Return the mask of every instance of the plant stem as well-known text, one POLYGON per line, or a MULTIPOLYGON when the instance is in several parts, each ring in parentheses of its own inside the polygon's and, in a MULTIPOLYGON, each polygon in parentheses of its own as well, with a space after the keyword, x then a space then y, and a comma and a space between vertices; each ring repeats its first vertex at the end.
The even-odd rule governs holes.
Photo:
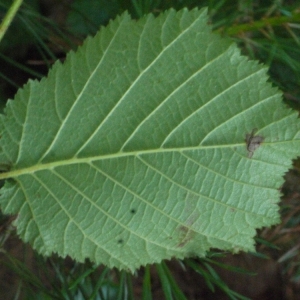
POLYGON ((14 0, 12 4, 4 17, 0 26, 0 43, 7 30, 14 18, 17 12, 23 1, 24 0, 14 0))

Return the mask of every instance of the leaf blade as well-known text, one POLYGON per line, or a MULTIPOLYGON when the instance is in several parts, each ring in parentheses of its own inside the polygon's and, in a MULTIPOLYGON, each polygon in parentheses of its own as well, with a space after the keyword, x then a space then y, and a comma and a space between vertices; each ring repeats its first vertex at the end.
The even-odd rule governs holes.
POLYGON ((1 179, 10 178, 2 189, 0 204, 6 213, 19 213, 17 224, 19 234, 43 254, 57 253, 63 256, 70 255, 79 261, 89 258, 97 263, 104 263, 108 266, 134 270, 140 266, 174 257, 203 256, 211 247, 234 251, 253 251, 256 229, 277 223, 279 219, 278 210, 279 193, 277 189, 283 182, 282 176, 298 153, 300 125, 296 114, 283 107, 280 93, 267 82, 266 69, 240 55, 238 49, 229 41, 211 33, 206 23, 206 10, 181 11, 177 12, 171 10, 157 18, 149 16, 135 23, 125 13, 93 38, 89 38, 77 52, 69 54, 64 65, 57 63, 42 82, 32 81, 19 91, 14 101, 8 103, 5 116, 1 116, 2 130, 0 164, 11 164, 11 171, 0 174, 1 179), (258 134, 264 137, 264 141, 249 160, 244 136, 258 127, 258 134))

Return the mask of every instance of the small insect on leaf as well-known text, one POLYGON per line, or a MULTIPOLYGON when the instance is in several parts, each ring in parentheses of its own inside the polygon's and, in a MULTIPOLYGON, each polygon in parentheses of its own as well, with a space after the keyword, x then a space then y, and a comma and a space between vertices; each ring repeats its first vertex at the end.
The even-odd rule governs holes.
POLYGON ((246 134, 246 144, 248 152, 248 157, 250 158, 252 157, 255 150, 260 147, 260 146, 264 139, 264 137, 260 136, 256 136, 254 135, 257 130, 256 128, 254 129, 253 129, 251 133, 246 134))

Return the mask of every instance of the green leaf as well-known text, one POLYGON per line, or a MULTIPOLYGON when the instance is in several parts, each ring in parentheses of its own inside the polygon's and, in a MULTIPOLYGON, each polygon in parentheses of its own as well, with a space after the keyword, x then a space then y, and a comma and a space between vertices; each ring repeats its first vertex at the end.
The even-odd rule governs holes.
POLYGON ((175 257, 203 256, 211 248, 235 251, 254 251, 254 238, 256 229, 278 223, 279 188, 283 182, 283 176, 299 152, 299 121, 296 114, 282 104, 281 93, 267 82, 266 68, 240 55, 238 48, 228 40, 211 33, 205 10, 179 11, 170 10, 155 19, 151 14, 138 21, 131 20, 126 13, 100 30, 94 38, 88 38, 76 53, 71 52, 63 65, 57 62, 47 77, 38 82, 32 80, 18 92, 14 101, 9 101, 2 122, 0 165, 9 167, 0 177, 7 180, 1 191, 0 205, 6 214, 18 214, 16 222, 19 235, 41 253, 48 255, 55 251, 62 256, 69 255, 79 261, 88 258, 97 263, 103 263, 110 267, 133 270, 143 265, 175 257), (264 140, 259 148, 257 136, 264 140))

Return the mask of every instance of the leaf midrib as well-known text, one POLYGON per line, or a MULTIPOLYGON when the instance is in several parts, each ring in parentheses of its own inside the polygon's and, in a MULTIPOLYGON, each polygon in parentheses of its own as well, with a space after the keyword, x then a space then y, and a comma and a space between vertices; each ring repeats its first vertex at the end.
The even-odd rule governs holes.
MULTIPOLYGON (((157 148, 148 150, 144 150, 127 152, 119 152, 111 154, 93 156, 80 158, 74 157, 70 159, 60 160, 43 164, 39 163, 32 166, 13 170, 6 172, 0 173, 0 180, 17 177, 23 175, 33 173, 44 170, 51 169, 61 166, 66 166, 75 164, 90 163, 94 161, 113 159, 124 157, 136 156, 150 154, 155 154, 173 152, 182 152, 196 150, 221 149, 242 147, 246 148, 245 142, 242 143, 229 144, 217 145, 204 145, 182 147, 172 148, 157 148)), ((268 143, 264 142, 264 145, 287 143, 291 141, 284 141, 282 142, 270 142, 268 143)))

